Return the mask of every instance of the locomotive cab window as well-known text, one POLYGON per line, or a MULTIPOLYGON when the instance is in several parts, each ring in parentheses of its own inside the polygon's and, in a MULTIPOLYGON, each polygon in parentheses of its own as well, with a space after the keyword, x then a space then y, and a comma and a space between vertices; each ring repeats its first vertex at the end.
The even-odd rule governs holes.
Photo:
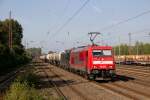
POLYGON ((102 56, 103 54, 102 50, 93 50, 92 54, 93 52, 93 56, 102 56))
POLYGON ((107 56, 111 56, 112 54, 111 50, 103 50, 103 55, 107 56))
POLYGON ((92 54, 94 55, 92 56, 111 56, 112 54, 111 50, 93 50, 92 54))

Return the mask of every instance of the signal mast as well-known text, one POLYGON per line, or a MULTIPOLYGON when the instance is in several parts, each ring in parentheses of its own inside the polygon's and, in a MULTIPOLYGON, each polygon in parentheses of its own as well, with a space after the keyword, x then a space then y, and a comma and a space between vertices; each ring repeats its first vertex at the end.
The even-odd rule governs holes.
POLYGON ((96 36, 102 34, 99 32, 91 32, 87 34, 90 35, 90 40, 92 43, 92 45, 95 45, 94 41, 96 37, 96 36))

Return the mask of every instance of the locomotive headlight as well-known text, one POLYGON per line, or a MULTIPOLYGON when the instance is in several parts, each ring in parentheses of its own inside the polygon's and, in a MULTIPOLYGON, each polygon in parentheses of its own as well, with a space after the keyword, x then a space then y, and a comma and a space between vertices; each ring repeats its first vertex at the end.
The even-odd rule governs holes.
POLYGON ((112 68, 112 66, 109 66, 109 68, 112 68))

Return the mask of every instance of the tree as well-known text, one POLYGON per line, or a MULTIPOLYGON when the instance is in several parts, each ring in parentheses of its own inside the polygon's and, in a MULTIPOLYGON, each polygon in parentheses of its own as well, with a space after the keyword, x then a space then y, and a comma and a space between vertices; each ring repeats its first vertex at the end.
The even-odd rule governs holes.
POLYGON ((33 58, 39 57, 41 54, 41 48, 30 48, 26 50, 33 58))
POLYGON ((6 28, 3 23, 4 22, 0 21, 0 44, 8 45, 8 35, 5 28, 6 28))
POLYGON ((3 68, 7 69, 8 67, 12 67, 13 65, 13 67, 17 66, 21 64, 23 64, 29 61, 29 58, 26 53, 22 44, 21 43, 23 36, 23 29, 21 25, 17 20, 11 19, 12 20, 7 19, 3 21, 0 21, 0 69, 5 69, 3 68), (13 48, 11 50, 8 46, 9 32, 9 25, 11 22, 13 37, 12 35, 13 39, 12 37, 13 44, 13 48))
POLYGON ((9 23, 11 23, 12 27, 12 31, 13 35, 12 33, 13 39, 13 45, 17 45, 22 46, 21 43, 22 37, 23 39, 23 33, 22 35, 23 30, 21 25, 19 24, 17 20, 10 19, 12 20, 7 19, 5 20, 2 22, 1 21, 0 27, 1 31, 0 29, 1 34, 0 38, 1 36, 3 41, 1 42, 4 44, 8 44, 8 40, 9 28, 9 23))
MULTIPOLYGON (((137 41, 134 46, 132 46, 130 47, 131 49, 131 55, 136 55, 136 54, 140 55, 145 54, 150 54, 150 43, 145 43, 139 42, 137 41)), ((127 44, 120 44, 122 45, 117 46, 114 47, 115 53, 115 55, 119 55, 119 46, 120 46, 120 55, 129 55, 129 47, 127 44)))

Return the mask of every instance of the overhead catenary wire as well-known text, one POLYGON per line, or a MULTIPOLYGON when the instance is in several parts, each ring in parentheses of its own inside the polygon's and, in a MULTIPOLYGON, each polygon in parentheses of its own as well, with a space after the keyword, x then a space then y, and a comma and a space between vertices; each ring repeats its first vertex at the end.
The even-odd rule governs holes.
MULTIPOLYGON (((132 17, 130 17, 115 24, 114 24, 101 28, 100 31, 105 31, 110 29, 121 24, 123 24, 130 21, 140 17, 146 14, 150 13, 150 10, 146 10, 148 11, 145 11, 132 17)), ((79 40, 81 37, 78 39, 79 40)), ((99 30, 98 29, 98 31, 99 31, 99 30)), ((82 38, 83 38, 83 37, 82 36, 82 38)))
MULTIPOLYGON (((46 42, 46 40, 48 37, 48 36, 51 32, 53 28, 55 28, 61 24, 59 23, 53 26, 52 27, 51 29, 46 32, 45 38, 42 38, 44 39, 39 42, 46 42)), ((65 15, 67 9, 70 2, 70 0, 68 0, 64 8, 60 19, 65 15)), ((59 16, 58 15, 50 10, 55 16, 59 16)))
POLYGON ((86 0, 82 6, 68 19, 55 33, 51 34, 51 37, 49 38, 52 38, 58 34, 59 34, 59 33, 63 28, 69 24, 70 21, 71 23, 71 19, 72 21, 74 17, 78 15, 83 8, 87 5, 90 0, 86 0))
POLYGON ((63 10, 62 16, 63 18, 66 13, 69 6, 70 0, 68 0, 63 10))
POLYGON ((146 29, 139 30, 137 31, 131 32, 131 34, 138 34, 148 31, 150 31, 150 28, 146 28, 146 29))
MULTIPOLYGON (((62 20, 60 19, 63 18, 66 12, 68 7, 69 7, 70 0, 68 0, 64 8, 60 18, 58 20, 62 20)), ((46 38, 49 34, 50 32, 51 34, 52 29, 53 29, 61 25, 61 22, 59 21, 59 23, 58 23, 51 28, 51 30, 49 30, 46 34, 46 38)), ((57 17, 58 17, 58 15, 54 13, 57 17)))
POLYGON ((146 10, 148 11, 145 11, 135 16, 131 17, 128 18, 119 22, 115 24, 113 24, 109 26, 105 27, 99 30, 103 31, 101 30, 108 30, 114 27, 119 25, 130 21, 140 17, 146 14, 150 13, 150 10, 146 10))
MULTIPOLYGON (((150 13, 150 10, 148 10, 146 11, 141 13, 136 15, 137 16, 130 17, 115 24, 114 24, 101 28, 100 31, 107 30, 108 30, 121 24, 123 24, 127 22, 131 21, 140 17, 149 13, 150 13)), ((72 15, 74 16, 72 16, 59 28, 55 33, 51 34, 51 37, 49 38, 52 38, 57 35, 61 33, 58 33, 63 29, 64 29, 65 26, 69 24, 69 22, 79 13, 76 12, 72 15), (76 13, 77 13, 77 14, 76 15, 76 13)), ((82 7, 80 8, 82 11, 83 7, 91 0, 87 0, 83 5, 84 6, 80 6, 82 7)), ((80 11, 79 8, 77 11, 81 12, 80 11)), ((81 38, 81 37, 80 36, 80 38, 81 38)))
MULTIPOLYGON (((90 0, 86 0, 83 4, 55 33, 51 34, 51 36, 49 39, 53 38, 55 36, 60 33, 59 33, 67 24, 69 24, 70 21, 73 20, 74 17, 78 15, 82 9, 87 5, 90 0)), ((46 38, 48 37, 48 35, 51 33, 48 31, 46 35, 46 38)), ((46 39, 42 40, 45 41, 46 39)), ((69 1, 68 1, 68 4, 69 4, 69 1)), ((67 5, 66 5, 67 6, 67 5)), ((67 8, 67 7, 66 7, 67 8)))

